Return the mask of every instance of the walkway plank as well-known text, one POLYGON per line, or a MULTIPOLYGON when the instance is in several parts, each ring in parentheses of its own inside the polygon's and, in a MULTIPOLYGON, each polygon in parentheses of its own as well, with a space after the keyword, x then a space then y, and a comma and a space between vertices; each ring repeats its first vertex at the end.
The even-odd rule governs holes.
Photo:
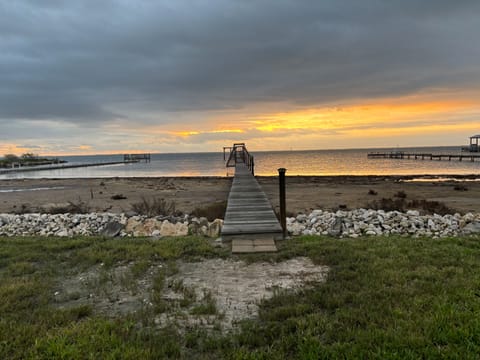
POLYGON ((277 219, 270 203, 267 197, 254 177, 243 163, 237 163, 235 167, 235 174, 228 200, 224 223, 222 229, 222 238, 232 240, 232 253, 267 252, 277 251, 274 239, 282 235, 282 229, 277 219))

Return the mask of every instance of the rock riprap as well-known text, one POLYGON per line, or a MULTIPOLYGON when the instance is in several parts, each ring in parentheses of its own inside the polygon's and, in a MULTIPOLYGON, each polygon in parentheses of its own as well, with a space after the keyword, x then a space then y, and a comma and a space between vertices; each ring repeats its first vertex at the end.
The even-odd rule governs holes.
POLYGON ((287 217, 287 229, 293 235, 328 235, 342 237, 351 237, 383 235, 408 235, 416 237, 425 236, 437 238, 442 237, 480 233, 480 214, 469 213, 462 215, 457 213, 442 216, 437 214, 431 215, 421 215, 417 210, 410 210, 405 213, 394 211, 355 209, 357 210, 331 212, 319 210, 314 210, 309 214, 300 214, 295 217, 287 217))
POLYGON ((187 215, 179 217, 170 217, 160 216, 152 218, 139 215, 128 216, 124 213, 118 214, 108 213, 72 214, 50 214, 29 213, 25 214, 0 214, 0 236, 89 236, 93 235, 116 236, 154 236, 158 237, 167 236, 184 236, 189 234, 203 236, 218 237, 223 222, 220 218, 210 222, 205 218, 199 218, 187 215))
MULTIPOLYGON (((188 215, 178 217, 166 216, 146 217, 148 216, 107 213, 73 214, 49 214, 29 213, 27 214, 0 214, 0 236, 86 236, 97 235, 126 237, 151 236, 157 237, 168 236, 184 236, 189 234, 212 237, 219 237, 224 220, 218 219, 210 222, 205 218, 199 218, 188 215)), ((351 237, 385 235, 401 235, 439 237, 474 234, 480 233, 480 214, 476 213, 441 215, 420 215, 419 211, 411 210, 406 212, 359 209, 354 210, 331 212, 320 210, 314 210, 310 213, 287 218, 287 229, 291 235, 327 235, 341 237, 351 237)))

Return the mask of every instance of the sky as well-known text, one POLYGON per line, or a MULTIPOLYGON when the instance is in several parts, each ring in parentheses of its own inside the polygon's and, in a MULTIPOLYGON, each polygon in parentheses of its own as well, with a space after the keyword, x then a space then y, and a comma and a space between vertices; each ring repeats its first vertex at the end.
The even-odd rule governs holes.
POLYGON ((190 152, 219 151, 235 142, 245 142, 250 150, 283 150, 464 145, 470 136, 480 133, 480 0, 468 0, 136 0, 69 1, 59 0, 0 0, 0 154, 30 152, 45 155, 128 153, 133 152, 190 152))

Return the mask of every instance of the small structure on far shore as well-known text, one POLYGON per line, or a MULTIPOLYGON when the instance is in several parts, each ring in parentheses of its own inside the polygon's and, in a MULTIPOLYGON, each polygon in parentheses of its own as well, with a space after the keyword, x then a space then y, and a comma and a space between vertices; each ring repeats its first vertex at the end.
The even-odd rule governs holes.
POLYGON ((469 146, 465 147, 462 147, 462 151, 467 152, 480 152, 479 144, 480 134, 478 134, 470 137, 470 142, 469 146))

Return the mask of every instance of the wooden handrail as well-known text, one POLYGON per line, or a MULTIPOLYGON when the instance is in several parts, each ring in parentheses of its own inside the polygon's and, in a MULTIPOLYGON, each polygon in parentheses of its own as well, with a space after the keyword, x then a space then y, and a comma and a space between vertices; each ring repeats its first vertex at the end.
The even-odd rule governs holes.
POLYGON ((224 161, 226 160, 226 167, 234 167, 239 162, 243 162, 251 172, 254 175, 254 158, 248 151, 244 143, 234 143, 232 147, 223 147, 224 153, 224 161), (226 159, 225 151, 227 149, 231 150, 227 161, 226 159))

